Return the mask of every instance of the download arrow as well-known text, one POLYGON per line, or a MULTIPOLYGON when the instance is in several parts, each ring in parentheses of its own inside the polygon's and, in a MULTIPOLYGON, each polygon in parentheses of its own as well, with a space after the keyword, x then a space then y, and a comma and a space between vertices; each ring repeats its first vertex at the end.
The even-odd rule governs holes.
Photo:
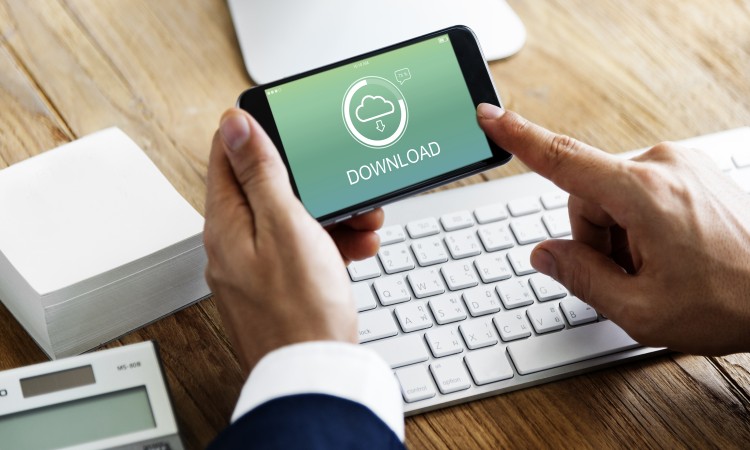
POLYGON ((383 132, 385 128, 385 126, 382 121, 383 120, 377 120, 376 124, 376 128, 379 132, 383 132))

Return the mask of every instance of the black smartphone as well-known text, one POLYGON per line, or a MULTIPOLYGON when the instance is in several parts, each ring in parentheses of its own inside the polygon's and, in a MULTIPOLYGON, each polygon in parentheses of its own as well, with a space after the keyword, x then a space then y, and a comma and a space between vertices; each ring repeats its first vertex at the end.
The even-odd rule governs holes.
POLYGON ((344 220, 390 202, 509 162, 511 155, 491 142, 478 126, 475 109, 481 101, 502 106, 474 32, 463 26, 455 26, 333 64, 245 91, 238 100, 238 105, 254 116, 267 132, 280 152, 289 172, 294 191, 312 216, 324 225, 344 220))

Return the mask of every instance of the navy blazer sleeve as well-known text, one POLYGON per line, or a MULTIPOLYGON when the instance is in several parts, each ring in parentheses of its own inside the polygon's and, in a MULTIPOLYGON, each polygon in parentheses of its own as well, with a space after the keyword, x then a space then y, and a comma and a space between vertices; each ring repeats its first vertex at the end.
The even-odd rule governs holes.
POLYGON ((238 419, 219 435, 209 447, 210 450, 241 449, 400 449, 405 448, 394 432, 377 416, 370 410, 361 404, 337 397, 321 394, 302 394, 277 398, 259 406, 238 419))

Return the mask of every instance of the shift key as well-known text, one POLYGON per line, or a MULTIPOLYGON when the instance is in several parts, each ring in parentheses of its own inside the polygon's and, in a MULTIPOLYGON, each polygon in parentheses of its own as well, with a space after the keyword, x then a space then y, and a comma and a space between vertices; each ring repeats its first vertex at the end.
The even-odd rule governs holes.
POLYGON ((396 335, 398 333, 398 329, 391 312, 387 309, 382 309, 371 312, 366 312, 358 314, 358 330, 359 342, 362 343, 396 335))
POLYGON ((393 369, 427 360, 429 356, 426 349, 422 335, 418 333, 378 341, 364 345, 365 348, 371 349, 378 353, 393 369))

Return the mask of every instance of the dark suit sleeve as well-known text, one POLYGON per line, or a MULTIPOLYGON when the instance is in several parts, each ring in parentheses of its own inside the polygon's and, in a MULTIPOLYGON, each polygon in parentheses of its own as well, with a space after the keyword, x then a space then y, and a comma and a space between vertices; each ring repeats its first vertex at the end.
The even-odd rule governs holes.
POLYGON ((405 448, 393 431, 377 416, 370 410, 361 404, 337 397, 321 394, 301 394, 274 399, 255 408, 236 421, 220 434, 209 447, 210 450, 239 449, 400 449, 405 448))

